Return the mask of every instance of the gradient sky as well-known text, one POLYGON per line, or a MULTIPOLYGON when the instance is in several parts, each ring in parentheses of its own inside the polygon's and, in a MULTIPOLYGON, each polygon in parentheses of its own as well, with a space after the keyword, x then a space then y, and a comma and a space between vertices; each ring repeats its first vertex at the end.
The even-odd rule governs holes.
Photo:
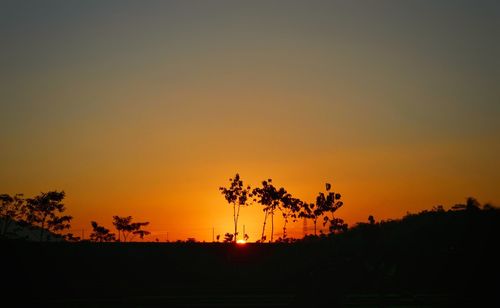
MULTIPOLYGON (((365 221, 370 213, 378 219, 394 218, 439 204, 448 207, 472 195, 482 202, 500 203, 500 1, 65 1, 0 1, 0 193, 24 193, 28 196, 52 189, 66 190, 68 213, 74 216, 72 232, 90 231, 90 219, 111 227, 111 215, 128 215, 151 222, 152 239, 186 239, 211 240, 213 226, 217 235, 232 231, 232 211, 217 189, 237 172, 252 186, 269 177, 301 199, 311 202, 328 181, 343 197, 345 206, 336 213, 348 222, 365 221)), ((259 237, 263 214, 258 206, 242 210, 240 223, 254 241, 259 237)), ((289 234, 302 237, 302 222, 290 226, 289 234)), ((282 223, 277 223, 276 237, 280 235, 282 223)))

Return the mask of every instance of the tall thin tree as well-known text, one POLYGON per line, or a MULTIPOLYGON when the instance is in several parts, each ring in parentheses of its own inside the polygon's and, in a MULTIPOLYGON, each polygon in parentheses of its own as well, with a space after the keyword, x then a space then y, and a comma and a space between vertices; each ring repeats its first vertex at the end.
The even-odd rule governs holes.
POLYGON ((267 179, 269 180, 262 181, 262 186, 254 189, 252 193, 255 198, 254 200, 259 203, 264 207, 263 210, 265 214, 261 238, 261 241, 264 241, 266 237, 265 234, 266 224, 268 216, 271 216, 271 233, 270 242, 274 241, 273 240, 274 232, 274 214, 277 209, 279 209, 282 202, 284 198, 287 194, 287 191, 283 188, 277 189, 272 183, 272 179, 267 179))
POLYGON ((249 186, 245 186, 238 173, 234 177, 229 179, 230 185, 227 187, 220 187, 219 189, 224 196, 226 200, 233 208, 234 236, 232 240, 235 242, 237 241, 238 231, 238 223, 240 212, 241 207, 249 205, 249 198, 252 198, 251 187, 249 186))

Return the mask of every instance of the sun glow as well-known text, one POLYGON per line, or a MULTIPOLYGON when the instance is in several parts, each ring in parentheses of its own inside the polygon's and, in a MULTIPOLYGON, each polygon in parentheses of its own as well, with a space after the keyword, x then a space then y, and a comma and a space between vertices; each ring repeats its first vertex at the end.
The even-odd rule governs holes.
POLYGON ((246 244, 246 240, 242 239, 238 239, 236 242, 236 243, 241 245, 246 244))

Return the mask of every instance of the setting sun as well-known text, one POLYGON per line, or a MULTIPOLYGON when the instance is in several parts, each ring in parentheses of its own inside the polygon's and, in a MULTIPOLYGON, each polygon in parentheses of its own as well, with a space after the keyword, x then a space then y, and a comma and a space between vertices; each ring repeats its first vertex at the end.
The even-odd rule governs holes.
POLYGON ((236 241, 236 243, 242 245, 247 243, 246 240, 242 239, 240 239, 236 241))

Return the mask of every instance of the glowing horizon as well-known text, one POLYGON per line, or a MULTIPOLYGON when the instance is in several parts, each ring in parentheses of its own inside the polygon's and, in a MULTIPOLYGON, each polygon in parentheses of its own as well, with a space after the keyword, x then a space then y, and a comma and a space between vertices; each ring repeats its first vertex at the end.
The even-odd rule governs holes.
MULTIPOLYGON (((50 2, 25 1, 0 3, 0 29, 4 37, 0 55, 0 193, 33 195, 55 189, 67 192, 67 213, 73 216, 72 233, 89 235, 91 219, 111 229, 112 215, 131 216, 137 221, 150 221, 148 240, 184 240, 191 236, 200 241, 211 241, 213 227, 216 234, 232 233, 232 210, 218 190, 237 172, 252 188, 268 177, 300 199, 311 203, 327 182, 340 193, 345 204, 336 214, 351 225, 373 215, 376 220, 395 218, 440 204, 449 207, 472 195, 482 203, 500 203, 500 161, 496 154, 500 149, 500 102, 498 56, 500 45, 495 29, 500 29, 499 3, 484 1, 472 3, 456 1, 401 3, 397 1, 358 2, 304 1, 253 3, 176 1, 140 3, 134 1, 50 2)), ((258 204, 242 211, 239 225, 246 228, 251 243, 259 238, 264 214, 258 204)), ((288 226, 291 237, 302 237, 302 221, 288 226)), ((282 221, 276 217, 275 234, 281 233, 282 221)))

